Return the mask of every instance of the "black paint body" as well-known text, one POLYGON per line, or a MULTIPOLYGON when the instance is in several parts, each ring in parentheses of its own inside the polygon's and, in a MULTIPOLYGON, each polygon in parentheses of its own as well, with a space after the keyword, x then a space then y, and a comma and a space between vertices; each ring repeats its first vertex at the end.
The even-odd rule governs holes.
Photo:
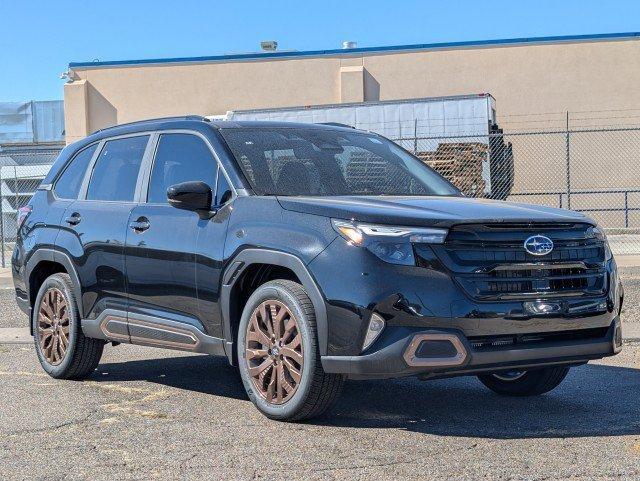
MULTIPOLYGON (((256 263, 273 264, 292 273, 309 291, 317 311, 321 354, 327 370, 384 378, 386 368, 354 369, 349 364, 357 356, 369 356, 421 330, 455 331, 469 342, 481 338, 600 329, 609 341, 620 310, 623 295, 614 259, 605 259, 603 243, 594 246, 599 252, 587 260, 606 283, 598 292, 556 297, 541 292, 539 297, 523 299, 477 296, 462 285, 474 270, 451 261, 445 246, 416 246, 417 266, 389 265, 364 248, 349 245, 331 226, 331 218, 405 226, 432 226, 456 229, 461 226, 514 225, 507 235, 516 239, 483 239, 476 231, 474 248, 483 251, 494 242, 520 242, 530 234, 545 234, 562 244, 586 242, 581 233, 594 222, 578 213, 545 207, 457 197, 280 197, 255 195, 218 132, 221 127, 261 126, 257 123, 211 123, 195 117, 142 122, 103 130, 65 148, 30 203, 32 211, 20 229, 12 263, 17 300, 25 312, 31 312, 42 264, 63 266, 76 280, 83 320, 98 319, 107 310, 161 318, 192 326, 207 336, 224 340, 226 353, 231 359, 239 313, 236 297, 243 274, 256 263), (139 177, 136 199, 131 203, 57 199, 51 186, 73 154, 86 146, 114 136, 181 130, 197 134, 207 141, 237 194, 210 217, 166 205, 146 204, 143 196, 153 152, 149 153, 139 177), (388 322, 382 336, 362 354, 365 329, 374 310, 388 322), (539 313, 532 311, 531 302, 552 304, 553 312, 539 313), (130 227, 131 222, 148 221, 149 227, 140 233, 130 227), (65 222, 74 213, 82 218, 76 226, 65 222)), ((595 354, 537 359, 536 364, 577 363, 616 353, 616 346, 595 354)), ((427 369, 397 368, 398 358, 384 360, 389 375, 419 374, 427 369)), ((473 372, 472 364, 440 375, 473 372)))

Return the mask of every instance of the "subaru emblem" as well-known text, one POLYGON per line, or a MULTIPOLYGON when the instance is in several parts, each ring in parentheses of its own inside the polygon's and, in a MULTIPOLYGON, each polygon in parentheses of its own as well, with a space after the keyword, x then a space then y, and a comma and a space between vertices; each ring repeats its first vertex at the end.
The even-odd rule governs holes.
POLYGON ((554 246, 553 241, 549 238, 545 236, 541 235, 535 235, 526 239, 524 243, 524 247, 527 252, 532 255, 537 256, 543 256, 549 254, 553 250, 554 246))

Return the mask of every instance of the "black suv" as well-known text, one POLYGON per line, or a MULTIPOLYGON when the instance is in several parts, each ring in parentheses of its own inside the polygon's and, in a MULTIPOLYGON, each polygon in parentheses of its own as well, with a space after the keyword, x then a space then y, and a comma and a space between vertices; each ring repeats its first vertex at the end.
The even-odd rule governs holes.
POLYGON ((418 376, 423 379, 475 374, 489 389, 505 395, 537 395, 555 388, 573 366, 617 353, 622 345, 620 318, 623 291, 604 232, 590 219, 579 213, 545 207, 468 198, 411 154, 380 135, 339 126, 265 122, 212 122, 192 116, 144 121, 102 130, 65 148, 27 207, 19 212, 19 232, 12 263, 18 304, 29 315, 37 353, 44 370, 55 378, 77 379, 90 375, 99 362, 105 344, 122 342, 224 356, 237 367, 248 395, 262 413, 273 419, 300 420, 321 414, 339 394, 345 378, 366 379, 418 376))

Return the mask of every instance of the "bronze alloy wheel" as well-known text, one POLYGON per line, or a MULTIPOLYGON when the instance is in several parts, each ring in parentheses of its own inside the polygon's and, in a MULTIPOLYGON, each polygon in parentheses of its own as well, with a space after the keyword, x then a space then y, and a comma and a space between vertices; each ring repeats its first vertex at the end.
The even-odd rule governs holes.
POLYGON ((295 393, 300 383, 304 366, 302 338, 296 318, 285 304, 276 300, 265 300, 252 313, 248 326, 245 347, 246 360, 250 377, 255 388, 266 401, 273 404, 281 404, 289 400, 295 393))
POLYGON ((65 357, 68 348, 70 323, 69 312, 69 306, 62 291, 57 288, 50 288, 43 295, 38 311, 38 333, 41 351, 47 362, 53 365, 57 365, 61 363, 65 357))

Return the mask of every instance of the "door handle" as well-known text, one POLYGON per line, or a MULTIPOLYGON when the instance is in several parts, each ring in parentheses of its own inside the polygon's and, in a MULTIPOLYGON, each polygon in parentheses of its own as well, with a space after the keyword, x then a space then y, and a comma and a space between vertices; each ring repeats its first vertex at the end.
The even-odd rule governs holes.
POLYGON ((71 215, 65 219, 65 222, 72 226, 78 225, 81 221, 82 219, 79 213, 76 212, 71 215))
POLYGON ((146 231, 150 226, 150 224, 146 218, 141 218, 136 221, 130 222, 128 226, 136 232, 139 233, 146 231))

